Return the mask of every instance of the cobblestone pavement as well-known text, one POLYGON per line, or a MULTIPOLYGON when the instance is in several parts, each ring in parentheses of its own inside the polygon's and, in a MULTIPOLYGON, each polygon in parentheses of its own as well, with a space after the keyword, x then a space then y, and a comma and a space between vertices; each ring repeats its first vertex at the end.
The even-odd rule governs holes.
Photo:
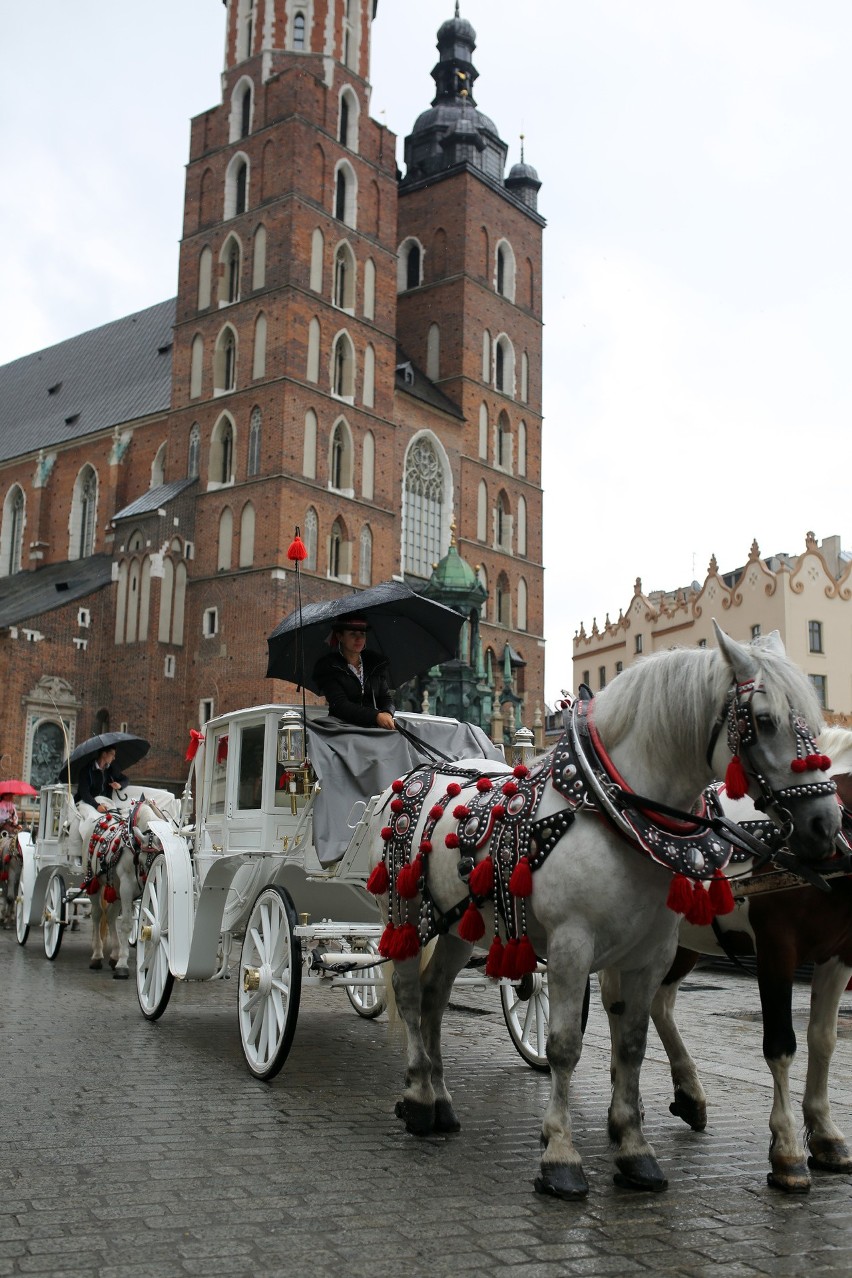
MULTIPOLYGON (((385 1022, 357 1018, 342 992, 305 990, 293 1050, 281 1074, 269 1085, 249 1077, 237 1033, 235 981, 177 986, 162 1021, 149 1024, 138 1011, 134 985, 88 969, 85 935, 68 931, 55 962, 46 961, 36 929, 21 949, 10 932, 0 933, 0 982, 3 1004, 0 1188, 0 1275, 39 1274, 80 1278, 169 1278, 173 1275, 304 1275, 308 1278, 419 1275, 549 1278, 553 1275, 807 1275, 852 1273, 849 1179, 818 1175, 809 1196, 788 1198, 766 1187, 770 1080, 760 1054, 759 996, 751 978, 699 968, 680 996, 681 1025, 701 1066, 711 1105, 708 1130, 696 1135, 668 1114, 669 1072, 654 1032, 642 1080, 647 1130, 671 1184, 667 1194, 642 1196, 614 1187, 606 1131, 608 1048, 604 1014, 595 1002, 573 1093, 576 1138, 591 1182, 589 1199, 576 1205, 540 1198, 531 1190, 548 1079, 523 1063, 506 1034, 496 993, 458 992, 447 1020, 445 1062, 464 1131, 455 1137, 416 1140, 391 1115, 401 1072, 399 1049, 388 1042, 385 1022)), ((852 995, 845 996, 831 1098, 838 1121, 851 1130, 852 995)), ((803 1044, 808 990, 796 986, 797 1031, 803 1044)), ((801 1096, 803 1060, 795 1069, 795 1095, 801 1096)))

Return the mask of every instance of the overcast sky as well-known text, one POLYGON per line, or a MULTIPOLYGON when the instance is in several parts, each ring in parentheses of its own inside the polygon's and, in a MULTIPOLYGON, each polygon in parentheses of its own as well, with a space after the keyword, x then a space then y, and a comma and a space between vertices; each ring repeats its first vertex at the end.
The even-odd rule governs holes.
MULTIPOLYGON (((520 134, 543 183, 538 207, 546 219, 544 293, 544 445, 547 695, 571 684, 572 637, 579 624, 627 609, 637 575, 646 590, 674 588, 704 577, 712 553, 724 571, 743 564, 755 537, 764 554, 800 551, 807 529, 852 547, 848 515, 850 394, 850 121, 852 117, 852 5, 846 0, 529 0, 462 0, 461 11, 478 32, 476 103, 494 120, 516 161, 520 134)), ((174 295, 190 118, 219 101, 225 12, 220 0, 156 0, 130 5, 110 0, 42 0, 8 7, 0 111, 6 177, 0 187, 0 235, 6 247, 0 349, 9 360, 174 295)), ((403 138, 431 99, 436 29, 453 12, 453 0, 381 0, 373 30, 373 114, 403 138)))

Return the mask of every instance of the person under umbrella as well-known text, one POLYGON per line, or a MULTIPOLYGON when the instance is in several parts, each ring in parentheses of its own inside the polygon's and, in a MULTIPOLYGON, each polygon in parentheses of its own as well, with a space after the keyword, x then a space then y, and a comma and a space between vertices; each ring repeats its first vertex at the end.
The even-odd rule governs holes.
POLYGON ((387 681, 387 659, 366 647, 368 623, 362 616, 351 612, 335 620, 328 642, 332 650, 316 662, 312 678, 329 705, 329 713, 351 725, 367 728, 376 727, 394 731, 394 707, 387 681))
POLYGON ((0 826, 7 826, 16 831, 20 829, 18 813, 14 800, 14 795, 7 793, 0 793, 0 826))
POLYGON ((80 768, 75 797, 76 808, 80 818, 80 831, 84 849, 87 848, 99 816, 115 806, 115 793, 121 789, 128 779, 115 766, 116 748, 106 748, 101 750, 93 760, 80 768))

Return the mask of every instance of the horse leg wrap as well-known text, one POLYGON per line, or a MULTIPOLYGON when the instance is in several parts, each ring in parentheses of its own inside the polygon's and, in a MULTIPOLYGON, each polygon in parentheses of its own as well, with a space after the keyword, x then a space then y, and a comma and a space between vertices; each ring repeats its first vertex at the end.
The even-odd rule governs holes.
POLYGON ((616 1158, 617 1171, 614 1176, 614 1183, 619 1187, 648 1192, 661 1192, 667 1189, 668 1183, 655 1158, 648 1154, 616 1158))
POLYGON ((434 1127, 434 1105, 414 1101, 404 1097, 395 1104, 395 1115, 404 1121, 407 1131, 411 1134, 418 1136, 426 1136, 432 1134, 434 1127))
POLYGON ((833 1173, 849 1173, 852 1169, 852 1154, 844 1141, 824 1138, 820 1139, 812 1137, 809 1141, 810 1153, 808 1160, 808 1167, 815 1170, 833 1173))
POLYGON ((461 1128, 460 1122, 449 1100, 442 1098, 436 1100, 434 1108, 434 1131, 438 1133, 451 1133, 458 1132, 461 1128))
POLYGON ((695 1131, 704 1131, 707 1124, 707 1113, 706 1104, 698 1101, 691 1097, 681 1087, 675 1087, 674 1101, 670 1103, 669 1108, 671 1114, 680 1118, 695 1131))
POLYGON ((540 1175, 533 1182, 535 1192, 545 1196, 550 1196, 569 1201, 584 1199, 588 1195, 589 1185, 581 1164, 577 1163, 572 1164, 542 1163, 540 1175))

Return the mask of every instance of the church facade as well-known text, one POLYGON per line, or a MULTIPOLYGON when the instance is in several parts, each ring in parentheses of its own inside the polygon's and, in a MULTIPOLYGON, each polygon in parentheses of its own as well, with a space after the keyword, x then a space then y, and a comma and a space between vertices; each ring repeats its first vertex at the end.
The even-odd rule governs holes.
POLYGON ((45 782, 69 746, 99 731, 127 729, 154 743, 134 775, 180 783, 189 728, 238 705, 295 699, 295 687, 265 679, 266 636, 295 605, 293 574, 285 553, 298 527, 309 554, 302 567, 302 602, 335 596, 396 576, 422 589, 453 547, 478 579, 477 615, 462 635, 477 648, 458 655, 483 681, 512 694, 515 719, 531 724, 544 689, 541 451, 542 232, 537 173, 522 160, 507 171, 507 147, 476 101, 475 32, 457 12, 439 28, 434 98, 405 140, 403 173, 396 168, 395 137, 369 116, 370 37, 378 0, 228 0, 222 102, 193 120, 176 298, 0 368, 0 658, 4 671, 2 771, 45 782))

